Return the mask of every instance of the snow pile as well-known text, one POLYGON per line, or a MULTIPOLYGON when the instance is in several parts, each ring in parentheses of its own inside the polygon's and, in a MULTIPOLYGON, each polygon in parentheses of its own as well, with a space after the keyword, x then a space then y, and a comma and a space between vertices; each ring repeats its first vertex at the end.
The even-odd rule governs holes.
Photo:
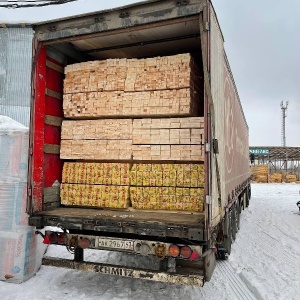
POLYGON ((28 155, 28 146, 29 142, 28 129, 21 124, 5 116, 0 116, 0 193, 0 241, 0 280, 15 282, 21 282, 33 276, 40 267, 43 254, 45 250, 45 246, 42 243, 41 237, 35 236, 35 228, 28 226, 28 215, 26 214, 27 194, 27 177, 28 155))

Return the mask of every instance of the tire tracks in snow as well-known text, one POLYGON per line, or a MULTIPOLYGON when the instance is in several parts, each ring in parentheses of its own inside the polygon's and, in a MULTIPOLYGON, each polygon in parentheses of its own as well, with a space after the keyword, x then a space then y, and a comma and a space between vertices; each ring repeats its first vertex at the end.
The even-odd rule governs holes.
MULTIPOLYGON (((264 249, 263 252, 270 256, 275 257, 277 261, 284 264, 287 263, 292 267, 295 267, 295 264, 300 270, 300 261, 291 253, 290 249, 286 246, 281 244, 280 240, 273 236, 265 230, 269 225, 265 223, 260 223, 261 219, 259 219, 259 216, 255 216, 255 217, 251 219, 251 223, 246 222, 241 226, 245 227, 248 236, 251 236, 251 238, 249 237, 248 241, 256 241, 258 246, 264 249), (254 228, 253 224, 256 224, 254 228)), ((251 245, 241 245, 247 248, 251 248, 251 245)))
POLYGON ((229 261, 218 261, 218 268, 220 272, 221 273, 222 273, 224 277, 228 278, 228 282, 233 292, 237 298, 237 299, 250 300, 256 300, 258 299, 252 292, 247 285, 240 276, 236 273, 234 269, 231 265, 229 261))

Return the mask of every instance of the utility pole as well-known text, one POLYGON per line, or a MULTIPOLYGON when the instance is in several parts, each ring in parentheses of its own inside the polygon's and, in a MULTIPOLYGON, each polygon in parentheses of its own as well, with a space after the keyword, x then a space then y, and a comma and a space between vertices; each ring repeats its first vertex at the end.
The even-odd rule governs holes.
MULTIPOLYGON (((281 145, 282 147, 286 147, 286 131, 285 120, 287 116, 288 102, 287 100, 285 104, 284 104, 282 100, 280 106, 281 104, 282 116, 282 122, 281 139, 281 145)), ((285 151, 286 156, 284 162, 285 176, 287 176, 288 167, 287 164, 287 151, 285 151)))
POLYGON ((285 104, 284 104, 282 100, 280 106, 281 104, 282 116, 282 122, 281 139, 281 145, 282 147, 286 147, 286 135, 285 128, 286 128, 285 124, 285 120, 287 116, 288 102, 287 100, 285 104))

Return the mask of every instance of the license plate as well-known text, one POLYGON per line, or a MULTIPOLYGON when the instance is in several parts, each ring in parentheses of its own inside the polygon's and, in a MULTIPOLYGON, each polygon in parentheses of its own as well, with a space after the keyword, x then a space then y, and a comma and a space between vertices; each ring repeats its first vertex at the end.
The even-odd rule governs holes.
POLYGON ((134 242, 129 240, 115 239, 99 238, 98 243, 98 247, 105 248, 119 249, 128 250, 134 250, 134 242))

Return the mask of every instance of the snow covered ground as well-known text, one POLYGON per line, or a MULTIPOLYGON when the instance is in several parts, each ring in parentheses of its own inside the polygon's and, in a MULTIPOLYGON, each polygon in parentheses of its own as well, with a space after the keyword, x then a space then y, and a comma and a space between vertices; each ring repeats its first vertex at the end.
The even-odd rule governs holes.
MULTIPOLYGON (((232 248, 232 253, 227 261, 219 261, 211 281, 205 284, 203 288, 172 285, 111 276, 43 266, 35 276, 23 284, 16 284, 0 282, 0 300, 37 300, 58 299, 62 300, 73 299, 100 299, 104 300, 119 299, 137 299, 141 300, 156 299, 164 300, 171 299, 208 299, 213 300, 222 299, 248 299, 287 300, 300 299, 300 217, 296 203, 300 198, 299 192, 300 184, 252 184, 252 197, 249 208, 242 212, 241 228, 232 248)), ((134 259, 125 255, 102 252, 101 262, 111 259, 123 263, 134 259)), ((68 257, 68 253, 63 247, 49 246, 47 254, 68 257)), ((87 258, 93 259, 96 253, 91 251, 87 254, 87 258)))

